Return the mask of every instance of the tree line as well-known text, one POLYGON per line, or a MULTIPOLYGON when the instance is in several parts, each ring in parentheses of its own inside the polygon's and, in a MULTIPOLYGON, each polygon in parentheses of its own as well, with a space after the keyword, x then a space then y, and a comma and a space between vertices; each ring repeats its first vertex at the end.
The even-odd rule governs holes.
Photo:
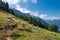
POLYGON ((21 15, 17 17, 19 17, 19 18, 23 19, 23 20, 28 22, 29 23, 35 25, 33 26, 38 26, 44 29, 55 32, 58 32, 58 26, 54 24, 50 24, 46 25, 42 24, 41 21, 38 20, 33 18, 32 16, 29 17, 21 15))

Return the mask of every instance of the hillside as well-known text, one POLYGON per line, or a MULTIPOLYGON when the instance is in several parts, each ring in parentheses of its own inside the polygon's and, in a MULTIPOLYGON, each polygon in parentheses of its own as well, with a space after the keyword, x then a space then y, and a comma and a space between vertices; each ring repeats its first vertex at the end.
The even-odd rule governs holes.
MULTIPOLYGON (((31 24, 27 23, 27 22, 22 20, 22 19, 16 17, 4 11, 1 11, 0 9, 0 27, 5 25, 6 23, 7 16, 8 17, 10 17, 15 21, 10 23, 13 24, 19 21, 18 27, 20 30, 17 30, 13 33, 17 33, 14 35, 14 34, 8 37, 10 38, 7 39, 12 40, 60 40, 60 34, 58 33, 51 32, 44 29, 37 27, 39 26, 34 26, 31 24), (22 25, 25 24, 25 29, 23 30, 20 29, 22 29, 22 25)), ((7 24, 8 24, 8 23, 7 22, 7 24)), ((0 33, 1 33, 1 32, 0 31, 0 33)), ((10 31, 10 33, 11 33, 11 32, 10 31)), ((9 34, 9 33, 8 32, 8 34, 9 34)))

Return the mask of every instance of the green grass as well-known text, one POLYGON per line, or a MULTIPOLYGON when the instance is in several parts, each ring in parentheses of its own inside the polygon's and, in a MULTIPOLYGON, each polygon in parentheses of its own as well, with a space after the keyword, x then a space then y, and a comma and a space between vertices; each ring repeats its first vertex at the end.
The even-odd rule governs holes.
POLYGON ((37 26, 33 26, 33 25, 28 23, 25 21, 23 21, 23 20, 16 17, 12 15, 7 12, 3 11, 0 10, 0 26, 3 26, 6 22, 7 17, 10 17, 14 19, 14 23, 18 22, 17 21, 21 22, 18 24, 18 28, 22 28, 22 24, 26 23, 25 24, 25 29, 28 29, 26 30, 18 30, 15 32, 16 34, 11 36, 11 38, 10 36, 11 40, 15 40, 13 39, 18 40, 60 40, 60 34, 58 33, 53 32, 40 28, 37 26), (28 30, 31 29, 30 31, 28 30), (31 33, 31 31, 32 31, 32 32, 31 33))

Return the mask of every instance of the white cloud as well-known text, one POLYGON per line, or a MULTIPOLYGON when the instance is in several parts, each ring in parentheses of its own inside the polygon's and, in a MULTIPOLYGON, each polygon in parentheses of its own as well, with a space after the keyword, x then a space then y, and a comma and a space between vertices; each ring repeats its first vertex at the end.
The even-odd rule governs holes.
POLYGON ((28 0, 23 0, 24 3, 28 2, 28 0))
POLYGON ((45 14, 41 14, 39 17, 45 20, 60 20, 60 17, 56 17, 56 16, 49 17, 49 16, 45 14))
POLYGON ((33 14, 33 15, 38 17, 39 15, 36 13, 33 14))
MULTIPOLYGON (((22 2, 27 3, 29 0, 1 0, 9 3, 9 5, 15 5, 19 3, 20 2, 22 2)), ((30 0, 32 3, 37 3, 37 0, 30 0)))
POLYGON ((41 14, 39 17, 43 19, 46 18, 47 15, 45 14, 41 14))
MULTIPOLYGON (((32 3, 37 3, 37 0, 30 0, 32 3)), ((27 3, 29 0, 22 0, 22 2, 27 3)))
POLYGON ((16 5, 16 9, 24 13, 31 13, 28 9, 24 8, 23 9, 20 5, 16 5))
POLYGON ((1 0, 7 2, 11 5, 16 4, 17 4, 22 0, 1 0))
MULTIPOLYGON (((27 3, 29 0, 1 0, 7 2, 11 5, 14 4, 19 4, 17 3, 22 2, 27 3)), ((32 3, 37 3, 37 0, 30 0, 32 3)))
POLYGON ((34 16, 38 16, 37 17, 39 16, 39 12, 37 11, 30 11, 30 14, 34 16))
POLYGON ((37 0, 31 0, 32 3, 37 3, 37 0))
POLYGON ((50 17, 48 18, 46 19, 48 20, 60 20, 60 17, 50 17))

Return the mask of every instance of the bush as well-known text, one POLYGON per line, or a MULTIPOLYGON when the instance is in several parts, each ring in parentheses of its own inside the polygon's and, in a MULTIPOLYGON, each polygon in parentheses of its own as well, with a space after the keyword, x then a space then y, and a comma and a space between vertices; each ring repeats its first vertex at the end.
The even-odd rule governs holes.
POLYGON ((58 32, 58 26, 54 24, 50 24, 48 27, 48 30, 56 32, 58 32))

